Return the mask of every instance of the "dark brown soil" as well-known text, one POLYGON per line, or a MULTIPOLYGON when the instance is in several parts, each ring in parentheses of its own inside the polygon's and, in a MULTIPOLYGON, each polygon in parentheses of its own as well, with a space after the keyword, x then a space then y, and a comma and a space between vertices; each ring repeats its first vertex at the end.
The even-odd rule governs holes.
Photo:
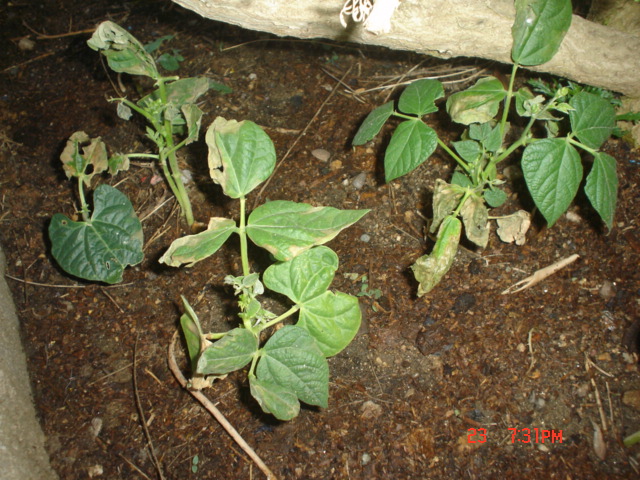
MULTIPOLYGON (((140 417, 141 410, 166 479, 262 479, 262 474, 210 415, 174 379, 167 367, 167 348, 181 312, 180 295, 189 299, 209 331, 235 324, 233 294, 222 284, 225 273, 240 273, 237 246, 232 243, 215 256, 189 269, 163 268, 156 260, 186 229, 163 181, 152 185, 153 165, 137 164, 116 180, 144 220, 145 262, 127 270, 122 285, 110 286, 80 282, 63 273, 51 258, 46 228, 54 212, 72 214, 77 205, 73 184, 65 179, 58 157, 67 138, 77 129, 103 138, 113 151, 147 151, 141 123, 123 123, 107 99, 115 93, 98 55, 85 45, 90 33, 39 39, 33 30, 49 36, 93 28, 100 21, 112 18, 145 42, 166 34, 177 35, 172 44, 186 59, 179 72, 181 76, 206 75, 233 88, 228 96, 209 94, 203 106, 206 126, 217 116, 256 121, 272 136, 280 159, 291 149, 261 199, 286 199, 336 207, 373 209, 362 221, 330 242, 342 261, 334 288, 356 294, 363 284, 344 273, 367 274, 370 291, 380 289, 382 298, 360 297, 365 320, 361 332, 346 350, 331 360, 330 406, 326 409, 303 408, 298 418, 283 424, 263 414, 248 393, 246 377, 238 372, 205 391, 280 479, 548 478, 637 478, 640 445, 624 448, 622 438, 640 429, 640 378, 638 371, 640 276, 640 201, 638 153, 622 140, 610 140, 605 149, 618 159, 620 187, 615 228, 608 234, 582 197, 550 230, 538 219, 524 247, 504 244, 493 234, 485 251, 461 250, 450 273, 432 293, 419 300, 409 266, 432 246, 423 234, 434 180, 451 174, 452 166, 441 154, 410 175, 387 185, 382 182, 381 157, 387 135, 367 146, 351 149, 349 142, 365 114, 389 94, 388 89, 355 96, 335 84, 340 77, 353 90, 377 87, 389 76, 401 76, 417 64, 431 71, 451 70, 456 64, 390 51, 317 42, 282 40, 205 20, 168 2, 111 3, 71 1, 5 2, 1 11, 0 88, 0 239, 8 257, 10 282, 21 321, 36 401, 53 466, 63 480, 157 478, 140 417), (575 253, 581 258, 537 286, 514 295, 500 295, 504 289, 542 267, 575 253), (594 428, 601 429, 606 453, 601 460, 594 448, 594 428), (310 152, 321 147, 332 154, 328 161, 317 160, 310 152), (19 39, 28 36, 36 41, 32 50, 20 50, 19 39), (366 184, 357 190, 351 180, 365 172, 366 184), (556 434, 555 440, 535 438, 535 431, 556 434), (512 429, 531 429, 530 442, 522 431, 512 439, 512 429), (192 461, 198 456, 197 472, 192 474, 192 461)), ((237 214, 237 202, 226 200, 208 177, 203 141, 183 155, 184 166, 195 173, 190 193, 198 219, 237 214)), ((501 213, 530 207, 531 201, 519 184, 507 184, 513 193, 501 213)), ((461 131, 441 117, 433 125, 443 138, 454 138, 461 131)), ((133 99, 138 95, 134 79, 121 78, 133 99)))

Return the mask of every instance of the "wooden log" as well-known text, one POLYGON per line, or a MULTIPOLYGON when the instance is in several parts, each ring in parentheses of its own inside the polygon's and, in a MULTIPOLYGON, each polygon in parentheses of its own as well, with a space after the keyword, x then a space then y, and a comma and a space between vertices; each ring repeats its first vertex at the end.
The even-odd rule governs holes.
MULTIPOLYGON (((347 30, 341 26, 339 16, 345 0, 172 0, 177 3, 205 17, 253 30, 268 32, 282 37, 319 38, 381 46, 399 50, 413 51, 442 58, 475 57, 510 63, 511 31, 515 10, 513 0, 402 0, 391 20, 391 31, 377 35, 366 31, 360 24, 349 24, 347 30)), ((574 16, 571 27, 557 55, 548 63, 532 68, 532 70, 550 73, 582 83, 604 88, 631 96, 640 97, 640 34, 626 33, 574 16)))

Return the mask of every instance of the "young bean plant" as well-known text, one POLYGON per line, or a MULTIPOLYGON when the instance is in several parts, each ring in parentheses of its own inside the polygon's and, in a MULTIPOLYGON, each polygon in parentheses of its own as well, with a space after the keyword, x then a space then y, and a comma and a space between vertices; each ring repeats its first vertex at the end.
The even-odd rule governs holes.
MULTIPOLYGON (((103 54, 112 70, 116 72, 149 77, 153 80, 155 89, 150 93, 136 102, 123 97, 110 99, 118 104, 117 110, 118 116, 125 120, 129 120, 135 112, 143 116, 149 124, 146 131, 147 137, 156 145, 157 153, 151 154, 129 154, 128 157, 151 158, 157 160, 162 170, 164 177, 180 205, 184 217, 190 227, 195 223, 191 205, 178 163, 177 152, 184 146, 196 141, 198 137, 203 113, 196 103, 211 88, 223 93, 231 92, 229 88, 204 77, 194 77, 181 79, 176 76, 165 76, 161 74, 152 55, 137 39, 124 29, 113 22, 106 21, 100 24, 88 42, 89 47, 103 54)), ((152 43, 147 48, 154 52, 160 46, 152 43)), ((166 65, 167 55, 159 57, 166 65)), ((169 62, 171 67, 177 67, 177 62, 169 62)))
MULTIPOLYGON (((514 62, 508 87, 492 76, 483 78, 466 90, 451 95, 446 102, 446 110, 453 121, 468 126, 460 140, 448 146, 426 122, 424 117, 439 110, 434 102, 445 95, 441 83, 431 79, 423 79, 410 84, 401 94, 396 105, 389 102, 373 110, 364 121, 353 140, 353 145, 362 145, 375 137, 390 117, 403 119, 393 133, 384 158, 386 181, 391 181, 412 171, 428 159, 438 145, 456 161, 456 168, 449 182, 437 179, 433 196, 433 220, 429 230, 437 235, 433 251, 417 260, 412 269, 419 284, 418 296, 424 295, 437 285, 450 268, 456 255, 463 226, 466 237, 480 248, 487 246, 489 231, 489 209, 501 206, 507 200, 497 168, 499 164, 522 149, 521 166, 525 182, 537 208, 551 227, 568 208, 583 180, 583 163, 590 163, 584 189, 587 198, 610 230, 613 224, 618 184, 615 159, 599 149, 614 131, 616 115, 610 101, 588 91, 572 92, 566 86, 548 91, 548 95, 535 94, 527 87, 513 89, 519 67, 540 65, 550 60, 556 53, 571 23, 572 9, 570 0, 516 0, 516 15, 512 30, 513 43, 511 55, 514 62), (508 120, 514 109, 524 126, 519 130, 512 128, 508 120), (534 125, 542 126, 543 138, 534 137, 534 125), (587 155, 584 162, 580 152, 587 155)), ((522 244, 530 221, 528 212, 518 211, 512 215, 497 218, 498 234, 503 240, 522 244)))
POLYGON ((330 207, 319 207, 283 200, 271 201, 259 206, 247 215, 246 196, 269 177, 275 168, 276 156, 271 139, 255 124, 248 121, 239 122, 218 117, 209 128, 206 135, 210 175, 228 197, 239 200, 240 211, 238 221, 228 218, 211 218, 207 230, 175 240, 159 261, 171 266, 192 265, 214 254, 233 233, 239 235, 242 276, 225 276, 225 282, 232 286, 238 299, 240 325, 224 333, 204 333, 196 313, 183 297, 185 313, 180 320, 187 347, 192 373, 191 388, 202 388, 209 385, 212 379, 249 366, 248 376, 251 393, 263 410, 282 420, 291 419, 298 414, 301 401, 310 405, 327 407, 329 374, 327 358, 340 352, 351 342, 360 327, 361 313, 356 296, 328 290, 339 264, 336 252, 323 245, 365 215, 367 210, 340 210, 330 207), (248 253, 248 240, 270 252, 277 261, 261 275, 251 271, 248 253), (266 309, 259 298, 267 289, 286 296, 292 304, 286 312, 277 315, 266 309), (286 320, 290 321, 297 315, 295 324, 277 325, 286 320), (269 332, 273 333, 263 342, 269 332))
POLYGON ((143 241, 142 227, 128 198, 117 189, 106 184, 98 185, 93 194, 93 213, 86 199, 85 188, 90 188, 94 177, 106 171, 114 176, 119 170, 128 170, 128 157, 121 155, 115 155, 108 159, 106 147, 100 138, 90 139, 85 132, 76 132, 70 138, 60 157, 67 177, 77 179, 78 194, 81 220, 73 220, 60 213, 54 215, 49 226, 49 234, 52 244, 52 254, 58 263, 66 272, 84 279, 109 283, 117 283, 121 281, 124 267, 141 263, 143 256, 142 247, 143 241))

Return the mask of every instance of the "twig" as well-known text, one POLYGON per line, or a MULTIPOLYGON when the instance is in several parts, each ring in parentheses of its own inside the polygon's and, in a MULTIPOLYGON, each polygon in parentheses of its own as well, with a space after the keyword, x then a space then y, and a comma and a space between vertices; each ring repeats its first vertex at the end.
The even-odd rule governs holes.
POLYGON ((121 307, 115 300, 105 289, 106 288, 101 287, 101 290, 104 295, 113 303, 120 312, 120 313, 124 314, 125 312, 121 307))
POLYGON ((536 362, 532 343, 532 335, 535 329, 533 328, 529 330, 528 337, 528 344, 530 356, 531 357, 529 369, 527 371, 525 375, 527 375, 534 367, 536 362))
POLYGON ((573 262, 580 257, 577 253, 558 261, 544 268, 538 270, 530 276, 516 283, 505 290, 501 293, 502 295, 519 292, 535 285, 573 262))
POLYGON ((168 358, 169 367, 172 372, 182 387, 184 388, 193 396, 210 412, 233 439, 256 464, 262 471, 266 475, 268 480, 277 480, 277 478, 266 465, 252 448, 248 444, 231 424, 210 400, 200 391, 188 389, 186 379, 179 368, 176 361, 174 351, 178 336, 178 332, 175 332, 169 347, 168 358))
POLYGON ((337 92, 345 79, 351 71, 352 65, 337 83, 318 109, 314 115, 302 131, 296 138, 283 157, 276 165, 271 175, 263 185, 259 191, 253 204, 254 208, 262 196, 263 192, 269 184, 275 173, 278 169, 286 160, 293 149, 299 141, 306 133, 310 126, 318 116, 323 109, 336 92, 337 92))
POLYGON ((136 471, 146 479, 151 480, 149 476, 144 473, 141 469, 134 464, 127 458, 123 455, 121 454, 117 454, 127 463, 136 471))
POLYGON ((6 72, 10 70, 24 66, 35 61, 37 61, 47 57, 53 55, 54 52, 49 52, 44 54, 43 54, 31 59, 21 63, 7 67, 2 70, 2 72, 6 72))
MULTIPOLYGON (((590 374, 591 377, 590 380, 594 390, 596 402, 601 420, 602 430, 606 432, 608 430, 606 417, 604 411, 601 400, 598 387, 594 379, 590 374)), ((594 365, 590 359, 585 353, 585 368, 589 374, 590 366, 594 365)))
POLYGON ((134 364, 132 363, 128 363, 127 365, 109 373, 104 375, 101 377, 89 383, 88 382, 88 386, 91 386, 124 370, 132 366, 134 364))
POLYGON ((79 35, 88 33, 92 33, 97 29, 93 28, 85 29, 77 31, 61 34, 49 35, 41 33, 30 27, 27 23, 23 21, 23 25, 29 30, 36 35, 36 39, 41 40, 46 39, 46 40, 62 38, 66 37, 79 35))
POLYGON ((133 385, 136 404, 140 417, 141 422, 153 463, 161 480, 165 480, 165 479, 162 467, 157 457, 151 436, 149 432, 143 408, 141 403, 137 386, 137 376, 136 372, 137 368, 137 348, 138 340, 137 338, 134 346, 133 365, 133 385))
MULTIPOLYGON (((34 286, 52 288, 88 288, 94 285, 74 285, 52 284, 47 284, 25 280, 5 273, 5 277, 6 277, 12 280, 17 281, 24 284, 34 286)), ((119 288, 129 286, 133 284, 133 282, 129 282, 122 284, 114 285, 110 285, 106 287, 102 287, 103 291, 104 289, 119 288)))

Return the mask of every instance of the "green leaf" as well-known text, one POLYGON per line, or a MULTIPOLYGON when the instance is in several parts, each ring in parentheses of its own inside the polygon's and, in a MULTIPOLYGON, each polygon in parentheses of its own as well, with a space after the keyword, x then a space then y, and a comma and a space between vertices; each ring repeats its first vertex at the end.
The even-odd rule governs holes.
POLYGON ((276 158, 275 148, 269 136, 255 123, 248 121, 239 122, 217 117, 206 132, 206 142, 209 148, 208 160, 211 178, 222 187, 225 194, 232 198, 239 198, 245 196, 269 177, 275 168, 276 158))
POLYGON ((178 53, 178 50, 175 50, 171 53, 165 52, 157 58, 157 63, 161 65, 165 70, 170 71, 175 71, 179 69, 181 61, 184 61, 184 57, 178 53))
POLYGON ((461 223, 459 219, 453 216, 447 216, 442 223, 438 232, 437 239, 431 254, 420 257, 411 268, 416 279, 419 283, 417 295, 420 297, 431 291, 441 280, 451 267, 454 261, 460 239, 461 229, 461 223))
POLYGON ((468 163, 473 164, 481 157, 482 151, 480 144, 476 141, 472 140, 464 140, 462 141, 452 142, 452 145, 456 151, 459 156, 468 163))
POLYGON ((390 101, 378 107, 369 113, 358 130, 352 142, 353 146, 362 145, 371 140, 379 133, 384 124, 394 112, 393 101, 390 101))
POLYGON ((130 165, 129 156, 125 154, 121 154, 117 153, 108 159, 108 173, 111 175, 115 175, 119 172, 128 170, 130 165))
POLYGON ((385 154, 384 164, 385 168, 385 181, 389 182, 412 171, 424 162, 434 151, 437 145, 437 133, 430 127, 419 120, 408 120, 399 124, 393 134, 390 142, 385 154))
POLYGON ((361 311, 356 297, 340 292, 325 291, 322 295, 300 304, 299 320, 297 326, 301 327, 308 331, 313 337, 322 351, 323 355, 327 357, 335 355, 341 351, 353 340, 359 329, 361 321, 361 311))
POLYGON ((464 193, 464 189, 454 184, 449 184, 441 179, 437 179, 435 185, 432 204, 433 204, 433 217, 430 229, 431 234, 439 227, 442 221, 456 209, 464 193))
POLYGON ((332 282, 339 264, 338 257, 330 248, 323 246, 318 246, 304 252, 289 261, 276 263, 265 270, 263 277, 263 281, 266 287, 273 291, 283 294, 297 304, 303 303, 320 295, 326 291, 332 282))
POLYGON ((438 110, 435 104, 435 100, 444 96, 443 86, 439 81, 431 79, 422 79, 412 83, 404 90, 399 99, 398 104, 398 109, 405 114, 412 114, 422 116, 434 112, 438 110))
POLYGON ((209 375, 213 374, 220 375, 229 373, 242 368, 250 362, 258 350, 258 338, 248 330, 244 328, 235 328, 226 333, 223 337, 207 347, 201 354, 198 360, 196 372, 203 375, 209 375))
POLYGON ((143 234, 141 224, 128 198, 116 189, 108 185, 102 184, 94 191, 94 210, 90 220, 86 222, 75 222, 61 214, 54 215, 49 226, 49 234, 52 244, 52 254, 60 266, 70 274, 91 281, 101 281, 111 284, 121 282, 123 271, 127 265, 135 265, 141 262, 143 258, 142 246, 143 242, 143 234))
POLYGON ((356 222, 370 210, 339 210, 332 207, 313 207, 307 204, 281 200, 269 202, 258 207, 250 214, 246 230, 249 237, 256 244, 272 253, 277 260, 286 261, 296 256, 314 246, 324 244, 331 240, 341 231, 356 222))
POLYGON ((488 211, 482 198, 474 194, 468 197, 460 211, 461 216, 464 224, 466 237, 481 248, 485 248, 488 242, 489 234, 488 211))
POLYGON ((525 180, 528 188, 536 205, 551 227, 567 209, 575 196, 583 175, 583 171, 579 153, 565 139, 559 138, 539 140, 527 146, 524 150, 521 163, 525 180))
POLYGON ((260 380, 254 376, 250 376, 249 379, 251 394, 257 401, 264 412, 273 415, 278 419, 282 421, 286 421, 298 416, 300 409, 300 404, 296 394, 290 390, 279 385, 273 382, 260 380))
POLYGON ((501 102, 506 95, 503 85, 497 78, 490 76, 481 79, 473 86, 463 91, 455 93, 448 98, 446 104, 446 109, 452 120, 458 123, 469 125, 473 123, 483 123, 488 122, 496 116, 501 102))
POLYGON ((187 125, 187 137, 185 140, 185 145, 192 143, 198 139, 203 111, 199 107, 194 104, 185 104, 181 109, 187 125))
POLYGON ((164 35, 166 36, 162 36, 155 40, 144 45, 144 50, 151 54, 157 51, 165 41, 169 41, 173 39, 175 35, 164 35))
POLYGON ((101 51, 106 58, 111 69, 117 72, 121 72, 136 75, 144 75, 155 79, 159 78, 156 64, 151 55, 146 51, 144 47, 134 36, 118 25, 109 21, 105 21, 100 24, 87 43, 92 50, 101 51))
POLYGON ((514 94, 515 105, 516 107, 516 111, 519 116, 530 117, 532 113, 530 106, 530 101, 534 99, 534 96, 528 87, 524 87, 517 90, 514 94))
POLYGON ((198 318, 195 312, 184 296, 182 298, 185 309, 185 313, 180 317, 180 323, 185 340, 192 370, 195 371, 197 366, 197 361, 205 341, 198 318))
POLYGON ((171 244, 169 248, 160 259, 159 262, 170 266, 177 267, 185 264, 189 267, 202 260, 212 255, 221 247, 231 234, 238 231, 236 224, 233 220, 219 217, 210 218, 208 229, 197 234, 185 236, 177 239, 171 244))
POLYGON ((299 319, 297 326, 304 328, 313 336, 325 356, 335 355, 349 344, 359 329, 361 318, 361 314, 357 298, 341 293, 335 294, 327 290, 333 279, 338 266, 338 257, 329 247, 319 246, 306 251, 287 262, 280 262, 269 267, 262 278, 269 289, 288 296, 300 309, 299 319))
POLYGON ((210 79, 209 82, 209 88, 218 92, 218 93, 225 94, 231 93, 233 91, 232 88, 224 84, 219 83, 214 81, 210 79))
POLYGON ((585 192, 591 203, 605 223, 608 229, 612 229, 617 200, 618 180, 616 169, 616 159, 605 153, 597 152, 594 159, 594 163, 589 174, 586 179, 585 192))
MULTIPOLYGON (((452 185, 456 185, 463 188, 472 188, 473 184, 471 178, 466 174, 460 170, 455 170, 452 176, 451 183, 452 185)), ((441 216, 440 221, 447 215, 450 211, 445 214, 441 216)))
POLYGON ((515 0, 516 14, 512 30, 513 43, 512 50, 512 58, 515 63, 528 66, 537 65, 547 62, 556 54, 571 24, 572 16, 572 6, 570 0, 515 0))
POLYGON ((483 194, 484 199, 489 206, 493 208, 497 208, 504 204, 507 198, 507 194, 502 190, 497 188, 493 188, 484 191, 483 194))
POLYGON ((640 442, 640 430, 637 431, 627 436, 623 439, 623 443, 625 447, 630 447, 634 445, 635 444, 640 442))
POLYGON ((594 94, 584 92, 580 92, 571 99, 569 103, 574 109, 569 114, 572 132, 577 136, 580 141, 589 147, 597 150, 611 135, 615 126, 615 111, 610 102, 594 94))
POLYGON ((329 370, 327 361, 311 335, 304 329, 296 326, 286 325, 277 331, 267 342, 262 350, 262 354, 256 369, 256 376, 262 382, 269 382, 294 393, 302 401, 308 404, 326 408, 328 403, 328 388, 329 370))
POLYGON ((208 91, 210 87, 210 82, 208 78, 204 77, 189 77, 165 84, 165 91, 167 98, 167 108, 163 107, 164 103, 161 98, 160 90, 157 89, 137 102, 140 107, 153 115, 158 123, 162 123, 164 121, 160 114, 162 114, 175 125, 184 123, 179 114, 180 110, 187 105, 196 103, 200 97, 208 91))

